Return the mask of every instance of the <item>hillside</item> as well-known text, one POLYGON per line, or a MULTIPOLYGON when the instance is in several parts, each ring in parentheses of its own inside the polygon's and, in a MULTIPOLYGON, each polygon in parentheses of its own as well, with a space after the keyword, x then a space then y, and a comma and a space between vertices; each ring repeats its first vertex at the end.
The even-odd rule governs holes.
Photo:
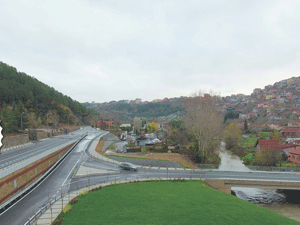
MULTIPOLYGON (((240 120, 246 119, 252 124, 256 124, 260 125, 268 123, 278 123, 285 126, 290 121, 295 120, 299 120, 300 112, 300 77, 293 77, 288 79, 279 81, 272 85, 268 85, 263 88, 255 88, 251 95, 240 94, 223 97, 219 97, 216 103, 220 111, 224 114, 226 119, 235 119, 240 118, 240 120)), ((103 103, 83 103, 84 106, 97 110, 102 116, 113 117, 126 121, 131 121, 135 116, 147 119, 160 118, 166 120, 171 120, 179 118, 184 112, 184 108, 183 104, 186 97, 181 97, 179 98, 167 98, 160 100, 155 100, 152 102, 143 102, 139 99, 128 101, 123 100, 119 101, 114 101, 103 103)))
POLYGON ((21 129, 21 113, 22 115, 22 128, 33 127, 39 127, 47 125, 59 124, 63 123, 76 125, 80 122, 85 122, 85 118, 96 113, 94 110, 88 109, 78 102, 69 97, 64 95, 53 88, 22 72, 18 72, 17 69, 0 61, 0 118, 3 122, 2 125, 6 134, 16 132, 21 129))
POLYGON ((131 121, 134 117, 138 117, 148 119, 159 118, 169 120, 178 118, 182 113, 184 109, 183 104, 184 98, 178 98, 170 100, 165 100, 161 102, 149 102, 137 103, 133 102, 129 103, 125 103, 124 101, 117 101, 119 102, 114 101, 107 103, 83 103, 83 105, 98 111, 102 116, 110 117, 114 117, 120 119, 124 121, 131 121))
POLYGON ((235 115, 238 115, 240 119, 247 119, 252 123, 259 125, 274 123, 284 125, 291 121, 298 120, 299 122, 300 108, 300 77, 293 77, 288 79, 277 82, 272 85, 268 85, 263 88, 255 88, 252 94, 248 96, 241 94, 223 97, 221 102, 219 104, 219 109, 224 113, 230 113, 235 112, 235 115))

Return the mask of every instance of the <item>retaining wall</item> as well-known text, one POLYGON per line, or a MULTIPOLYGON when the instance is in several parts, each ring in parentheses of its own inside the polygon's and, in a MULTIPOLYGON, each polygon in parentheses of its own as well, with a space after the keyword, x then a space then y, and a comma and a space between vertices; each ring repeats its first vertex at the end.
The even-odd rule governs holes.
POLYGON ((21 145, 27 143, 29 143, 29 139, 28 134, 23 134, 19 135, 4 137, 2 140, 3 147, 2 145, 3 150, 5 148, 15 147, 13 146, 21 145))
POLYGON ((5 177, 0 180, 0 205, 6 201, 10 198, 15 194, 21 191, 41 176, 62 156, 73 146, 73 143, 43 158, 5 177))

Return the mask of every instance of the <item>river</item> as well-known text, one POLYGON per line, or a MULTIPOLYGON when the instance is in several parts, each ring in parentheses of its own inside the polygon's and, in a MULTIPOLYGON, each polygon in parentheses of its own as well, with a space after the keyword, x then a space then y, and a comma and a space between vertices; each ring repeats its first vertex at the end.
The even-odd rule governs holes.
MULTIPOLYGON (((287 197, 283 193, 279 193, 275 190, 266 188, 266 189, 251 188, 237 187, 232 187, 232 190, 238 198, 245 200, 271 210, 275 212, 298 221, 300 222, 300 201, 295 204, 289 203, 287 197)), ((238 157, 231 154, 225 150, 223 142, 220 151, 221 163, 218 170, 249 171, 251 170, 246 167, 238 157)))

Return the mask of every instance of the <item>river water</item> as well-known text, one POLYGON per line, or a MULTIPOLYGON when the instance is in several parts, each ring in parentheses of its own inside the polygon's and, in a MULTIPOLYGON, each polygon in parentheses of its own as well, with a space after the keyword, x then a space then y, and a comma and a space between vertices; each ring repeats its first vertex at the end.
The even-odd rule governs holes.
MULTIPOLYGON (((266 189, 251 188, 237 187, 231 187, 232 190, 238 198, 242 199, 269 209, 275 212, 298 221, 300 222, 300 203, 294 204, 287 202, 287 197, 283 193, 279 193, 275 190, 266 188, 266 189)), ((226 151, 222 143, 220 151, 221 163, 218 170, 222 170, 243 171, 250 171, 250 169, 246 167, 238 157, 233 155, 226 151)))

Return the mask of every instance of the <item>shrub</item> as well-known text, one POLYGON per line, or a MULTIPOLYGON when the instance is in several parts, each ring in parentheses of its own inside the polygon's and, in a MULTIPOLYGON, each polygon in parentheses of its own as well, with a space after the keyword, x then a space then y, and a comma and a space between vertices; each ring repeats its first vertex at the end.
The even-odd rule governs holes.
POLYGON ((84 196, 88 194, 88 192, 89 191, 85 190, 84 191, 79 193, 79 196, 84 196))
POLYGON ((63 222, 63 218, 64 217, 60 216, 58 217, 53 221, 52 225, 59 225, 63 222))
POLYGON ((70 201, 70 204, 72 205, 78 202, 78 198, 76 197, 74 198, 70 201))
POLYGON ((68 204, 64 207, 63 212, 65 214, 70 211, 72 207, 70 206, 72 205, 68 204))
POLYGON ((145 146, 141 148, 141 152, 143 153, 147 153, 147 148, 145 146))

